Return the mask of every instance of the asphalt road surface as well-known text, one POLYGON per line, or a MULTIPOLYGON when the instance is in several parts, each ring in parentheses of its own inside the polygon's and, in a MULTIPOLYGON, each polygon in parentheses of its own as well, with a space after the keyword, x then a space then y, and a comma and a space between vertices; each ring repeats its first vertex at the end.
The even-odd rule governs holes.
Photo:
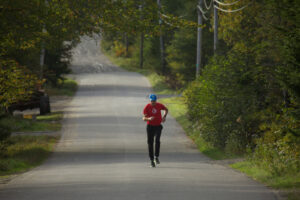
POLYGON ((175 200, 270 200, 277 199, 276 195, 268 188, 227 167, 217 164, 198 152, 191 140, 187 138, 183 130, 169 114, 164 125, 161 141, 161 164, 156 168, 151 168, 147 152, 145 124, 142 120, 142 109, 148 101, 146 97, 151 91, 150 86, 146 78, 136 73, 127 72, 114 66, 101 54, 99 46, 95 41, 89 38, 83 38, 81 44, 74 50, 73 69, 79 84, 79 89, 75 97, 67 107, 65 111, 65 117, 61 140, 51 158, 42 165, 30 171, 15 178, 5 185, 0 186, 0 200, 162 200, 166 199, 175 200))

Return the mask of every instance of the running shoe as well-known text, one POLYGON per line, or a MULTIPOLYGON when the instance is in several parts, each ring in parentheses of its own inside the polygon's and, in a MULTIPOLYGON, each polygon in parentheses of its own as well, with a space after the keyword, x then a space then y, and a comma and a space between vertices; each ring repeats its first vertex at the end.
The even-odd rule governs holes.
POLYGON ((160 164, 160 162, 157 156, 154 161, 156 165, 159 164, 160 164))
POLYGON ((156 166, 154 161, 152 159, 150 167, 155 168, 156 166))

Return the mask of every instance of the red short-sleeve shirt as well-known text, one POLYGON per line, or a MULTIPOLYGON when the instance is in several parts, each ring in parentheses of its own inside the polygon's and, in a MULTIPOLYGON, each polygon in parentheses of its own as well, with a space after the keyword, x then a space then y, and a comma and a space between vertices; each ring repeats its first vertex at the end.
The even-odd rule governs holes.
POLYGON ((143 114, 147 117, 153 117, 155 118, 151 121, 147 121, 147 124, 151 125, 156 126, 160 125, 162 121, 161 110, 166 110, 167 108, 162 104, 157 102, 155 106, 152 106, 150 103, 146 105, 143 111, 143 114))

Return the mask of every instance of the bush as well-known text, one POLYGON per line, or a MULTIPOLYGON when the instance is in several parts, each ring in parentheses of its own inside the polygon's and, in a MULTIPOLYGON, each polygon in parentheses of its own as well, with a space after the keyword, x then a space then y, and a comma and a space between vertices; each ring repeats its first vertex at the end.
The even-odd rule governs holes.
POLYGON ((0 124, 0 143, 4 141, 5 140, 10 137, 11 133, 11 129, 7 126, 0 124))
POLYGON ((288 174, 292 174, 298 172, 300 168, 300 138, 297 131, 300 126, 294 118, 290 116, 288 112, 284 112, 284 113, 280 115, 276 114, 278 119, 269 120, 273 123, 263 123, 260 128, 266 133, 261 138, 257 139, 256 143, 256 147, 253 155, 251 159, 259 166, 263 167, 267 169, 273 174, 279 175, 288 174))
POLYGON ((273 143, 265 143, 263 139, 260 139, 257 144, 257 146, 253 155, 253 159, 256 164, 263 167, 272 173, 272 174, 281 175, 289 173, 297 173, 300 168, 300 155, 299 142, 293 141, 290 139, 292 138, 296 139, 290 135, 285 136, 287 137, 280 139, 273 143))
POLYGON ((201 77, 190 85, 184 94, 188 108, 188 113, 191 120, 198 125, 198 130, 203 138, 214 146, 222 149, 226 149, 231 152, 241 153, 245 150, 247 145, 251 142, 253 134, 257 132, 259 121, 254 115, 258 111, 257 96, 258 87, 249 74, 253 73, 251 65, 247 64, 237 55, 233 53, 227 57, 222 56, 216 57, 204 69, 201 77))
POLYGON ((121 56, 125 57, 126 55, 126 47, 121 43, 117 41, 115 41, 114 44, 114 52, 117 57, 121 57, 121 56))
POLYGON ((0 157, 4 157, 6 156, 7 148, 7 144, 6 140, 10 137, 11 133, 11 131, 10 127, 4 125, 0 123, 0 157))
POLYGON ((245 152, 246 149, 245 148, 247 145, 247 141, 246 134, 245 134, 241 131, 233 130, 229 135, 226 141, 225 152, 232 154, 232 153, 236 155, 240 154, 245 152))

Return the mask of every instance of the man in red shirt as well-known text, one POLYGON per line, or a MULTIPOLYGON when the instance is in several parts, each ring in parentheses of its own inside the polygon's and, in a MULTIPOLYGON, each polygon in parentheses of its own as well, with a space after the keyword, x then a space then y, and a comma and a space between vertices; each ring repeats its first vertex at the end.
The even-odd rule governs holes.
POLYGON ((160 151, 160 139, 162 128, 163 128, 161 124, 163 122, 165 122, 167 114, 168 114, 168 110, 164 105, 157 102, 157 98, 155 94, 152 94, 148 96, 151 102, 151 103, 147 104, 144 109, 143 112, 144 116, 142 120, 147 121, 147 139, 149 155, 151 162, 151 167, 154 167, 161 162, 158 159, 160 151), (155 158, 154 156, 153 149, 154 139, 155 137, 155 158), (162 110, 164 110, 164 115, 162 118, 161 111, 162 110))

